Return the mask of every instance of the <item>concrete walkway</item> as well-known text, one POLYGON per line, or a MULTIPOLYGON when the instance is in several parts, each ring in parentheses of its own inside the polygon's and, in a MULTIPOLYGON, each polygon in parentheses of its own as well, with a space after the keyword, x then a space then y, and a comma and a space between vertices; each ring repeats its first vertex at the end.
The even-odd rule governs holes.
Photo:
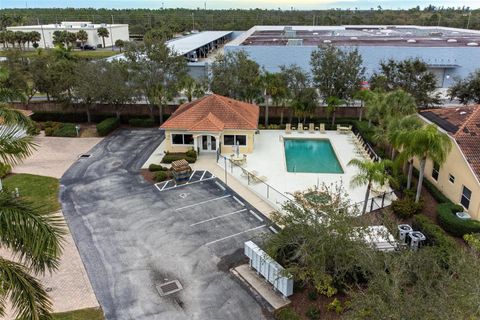
MULTIPOLYGON (((64 239, 63 252, 58 270, 52 274, 47 274, 37 277, 45 287, 49 290, 48 294, 53 304, 53 312, 63 312, 87 308, 98 307, 99 305, 89 280, 84 266, 70 232, 67 232, 64 239)), ((77 160, 79 155, 87 152, 103 139, 101 138, 69 138, 47 137, 43 133, 35 138, 35 140, 38 146, 36 151, 21 164, 13 168, 13 173, 25 173, 60 178, 69 167, 77 160)), ((4 319, 13 319, 12 310, 10 310, 4 319)), ((59 210, 58 214, 64 215, 59 210)), ((8 255, 4 250, 2 253, 8 255)))
POLYGON ((273 286, 267 282, 253 270, 249 266, 248 264, 244 264, 232 269, 231 272, 255 291, 270 304, 271 307, 276 310, 290 304, 291 301, 273 290, 273 286))

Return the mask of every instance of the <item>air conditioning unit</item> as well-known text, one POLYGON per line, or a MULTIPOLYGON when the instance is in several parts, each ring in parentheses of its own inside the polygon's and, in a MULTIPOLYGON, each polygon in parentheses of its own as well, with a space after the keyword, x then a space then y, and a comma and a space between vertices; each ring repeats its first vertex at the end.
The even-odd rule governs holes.
POLYGON ((409 233, 408 236, 410 239, 410 246, 411 250, 416 251, 423 244, 426 239, 425 235, 422 233, 418 231, 413 231, 409 233))
POLYGON ((407 244, 407 237, 409 233, 413 232, 413 230, 411 226, 407 224, 401 224, 397 226, 399 233, 399 239, 401 244, 407 244))

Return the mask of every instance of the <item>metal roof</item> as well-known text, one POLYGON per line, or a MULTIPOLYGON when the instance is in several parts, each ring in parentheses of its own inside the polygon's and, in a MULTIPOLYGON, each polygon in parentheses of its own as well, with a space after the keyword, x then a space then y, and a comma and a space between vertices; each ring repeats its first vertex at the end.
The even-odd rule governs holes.
POLYGON ((180 55, 184 55, 210 43, 228 35, 232 33, 232 31, 205 31, 180 38, 171 40, 167 42, 167 46, 173 51, 180 55))

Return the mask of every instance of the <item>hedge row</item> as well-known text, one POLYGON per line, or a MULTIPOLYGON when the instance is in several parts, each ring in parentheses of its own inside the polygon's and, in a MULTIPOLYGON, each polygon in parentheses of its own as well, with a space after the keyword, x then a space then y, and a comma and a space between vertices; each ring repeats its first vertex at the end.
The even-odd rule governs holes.
POLYGON ((412 225, 414 229, 421 231, 425 235, 427 239, 427 243, 433 245, 443 248, 447 250, 456 250, 456 244, 454 240, 448 236, 444 230, 439 226, 430 221, 425 215, 421 215, 414 216, 412 225))
POLYGON ((108 118, 96 125, 97 133, 101 136, 105 136, 107 135, 116 129, 120 126, 120 119, 111 117, 113 118, 108 118))
POLYGON ((195 163, 197 159, 197 153, 193 149, 183 153, 168 153, 162 158, 161 163, 171 164, 174 161, 184 159, 189 163, 195 163))
POLYGON ((480 233, 480 221, 472 220, 468 219, 468 220, 458 218, 454 213, 464 211, 462 206, 449 203, 443 203, 438 205, 437 210, 439 221, 440 226, 446 231, 453 235, 458 237, 462 237, 466 234, 475 233, 480 233))
POLYGON ((70 123, 65 123, 53 122, 49 121, 45 123, 44 123, 43 127, 46 136, 65 137, 76 137, 77 135, 76 127, 74 124, 70 123))
MULTIPOLYGON (((35 111, 31 117, 35 121, 39 122, 52 121, 60 122, 83 123, 87 123, 87 117, 86 113, 82 112, 51 112, 35 111)), ((150 119, 148 115, 120 115, 120 124, 128 124, 131 119, 150 119)), ((91 113, 91 119, 93 123, 99 123, 108 118, 117 117, 113 114, 91 113)), ((157 115, 153 121, 157 124, 158 122, 158 116, 157 115)))
POLYGON ((167 171, 168 169, 169 168, 156 164, 150 164, 148 168, 149 171, 152 172, 163 171, 167 171))
POLYGON ((128 121, 129 125, 133 127, 151 127, 156 126, 156 122, 153 119, 149 118, 144 119, 142 118, 133 118, 128 121))

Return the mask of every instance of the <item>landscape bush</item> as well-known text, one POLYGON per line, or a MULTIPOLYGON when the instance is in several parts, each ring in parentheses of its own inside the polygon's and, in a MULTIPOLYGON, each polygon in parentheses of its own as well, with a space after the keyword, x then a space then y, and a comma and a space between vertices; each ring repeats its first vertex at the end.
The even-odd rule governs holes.
POLYGON ((467 234, 463 236, 463 238, 471 248, 479 252, 480 252, 480 233, 474 233, 470 234, 467 234))
POLYGON ((314 301, 318 299, 318 294, 316 290, 311 290, 313 291, 309 291, 308 294, 308 298, 310 301, 314 301))
POLYGON ((189 150, 184 154, 188 157, 192 158, 197 159, 197 152, 195 150, 191 149, 192 150, 189 150))
POLYGON ((421 212, 423 208, 423 202, 416 203, 414 199, 410 197, 407 196, 402 199, 399 199, 392 201, 391 207, 393 212, 401 219, 408 219, 421 212))
POLYGON ((168 153, 162 158, 161 163, 169 164, 175 161, 179 160, 184 159, 189 163, 194 163, 196 162, 196 158, 187 156, 187 154, 185 153, 168 153))
POLYGON ((454 240, 448 236, 444 230, 439 226, 430 221, 426 216, 420 215, 414 216, 412 226, 414 230, 418 230, 422 232, 426 237, 426 243, 432 245, 437 246, 447 251, 454 250, 456 249, 456 244, 454 240))
POLYGON ((438 205, 437 210, 438 217, 440 226, 446 231, 451 234, 458 237, 462 237, 466 234, 475 233, 480 233, 480 222, 475 220, 469 219, 462 219, 458 218, 455 214, 457 212, 463 212, 464 210, 462 206, 449 203, 443 203, 438 205))
POLYGON ((120 119, 111 117, 113 118, 108 118, 97 124, 96 129, 97 129, 97 133, 101 136, 105 136, 107 135, 116 129, 120 126, 120 119))
POLYGON ((167 171, 168 169, 168 168, 158 164, 150 164, 148 168, 149 171, 152 172, 163 171, 167 171))
POLYGON ((292 309, 288 307, 284 307, 286 308, 283 308, 276 310, 274 315, 276 320, 301 320, 300 316, 292 309))
POLYGON ((313 320, 319 320, 320 318, 320 311, 317 307, 311 306, 309 306, 305 314, 308 318, 308 319, 313 320))
POLYGON ((45 129, 45 135, 47 136, 64 137, 76 137, 77 135, 76 129, 74 124, 70 123, 64 123, 48 121, 43 124, 44 131, 45 129))
POLYGON ((128 121, 129 125, 133 127, 152 127, 156 125, 155 121, 153 119, 149 118, 133 118, 128 121))
POLYGON ((0 164, 0 178, 3 178, 11 172, 11 166, 7 164, 1 163, 0 164))
POLYGON ((341 301, 336 298, 332 301, 332 302, 327 305, 327 310, 329 311, 333 311, 338 314, 339 314, 343 313, 344 309, 344 308, 342 305, 341 301))
POLYGON ((155 174, 154 179, 156 182, 160 182, 171 179, 172 177, 172 175, 170 171, 157 171, 155 174))

